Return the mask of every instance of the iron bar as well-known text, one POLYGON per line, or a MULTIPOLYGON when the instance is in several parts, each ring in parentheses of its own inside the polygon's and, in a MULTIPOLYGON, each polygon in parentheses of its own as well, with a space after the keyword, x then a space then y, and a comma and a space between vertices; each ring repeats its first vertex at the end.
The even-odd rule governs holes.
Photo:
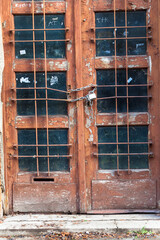
POLYGON ((61 158, 59 157, 66 158, 70 158, 73 156, 71 155, 31 155, 33 156, 29 155, 11 155, 15 158, 38 158, 43 157, 52 158, 50 157, 55 158, 61 158))
POLYGON ((49 154, 49 149, 48 144, 49 146, 49 140, 48 121, 49 116, 48 115, 48 95, 47 86, 48 88, 47 83, 47 62, 46 57, 47 59, 46 43, 46 17, 45 9, 46 5, 45 4, 45 0, 43 0, 43 11, 44 27, 44 52, 45 68, 45 79, 46 95, 46 118, 47 128, 46 126, 47 132, 47 152, 48 168, 48 176, 50 176, 50 169, 49 154))
MULTIPOLYGON (((118 91, 117 86, 116 86, 115 87, 115 91, 116 103, 115 101, 116 105, 116 141, 117 153, 118 151, 118 102, 117 97, 118 91)), ((115 85, 118 85, 117 84, 117 57, 116 59, 117 55, 117 41, 116 32, 116 28, 114 28, 114 42, 115 58, 115 85)), ((116 27, 116 0, 114 0, 114 27, 116 27)), ((117 171, 119 175, 119 157, 117 154, 117 171)))
MULTIPOLYGON (((126 91, 127 89, 127 133, 128 149, 128 173, 130 173, 130 154, 129 156, 130 151, 130 147, 129 142, 130 142, 129 129, 129 97, 128 99, 129 94, 128 87, 127 87, 126 91)), ((127 36, 128 36, 127 27, 125 31, 126 33, 126 85, 128 86, 128 44, 127 39, 130 39, 127 36)), ((125 0, 125 26, 126 28, 128 24, 127 23, 127 0, 125 0)))
POLYGON ((121 156, 125 155, 123 156, 127 156, 130 155, 128 156, 141 155, 150 155, 154 154, 151 152, 149 153, 93 153, 94 156, 115 156, 120 155, 121 156))
MULTIPOLYGON (((69 93, 69 91, 67 91, 56 89, 45 87, 36 87, 36 89, 45 90, 47 89, 48 90, 56 91, 64 93, 69 93)), ((16 87, 16 89, 21 90, 31 90, 35 88, 33 87, 21 87, 23 88, 19 87, 16 87)))
MULTIPOLYGON (((109 143, 104 142, 106 143, 102 143, 96 142, 98 143, 94 143, 94 145, 115 145, 118 143, 114 142, 113 143, 111 142, 107 142, 109 143)), ((129 142, 130 145, 136 145, 134 144, 140 145, 138 144, 142 145, 140 144, 147 144, 145 145, 150 144, 152 144, 152 142, 129 142)), ((120 145, 124 145, 125 143, 125 145, 129 143, 127 142, 119 142, 118 144, 120 145)))
MULTIPOLYGON (((35 34, 34 29, 35 29, 34 14, 34 0, 32 0, 32 19, 33 35, 33 54, 34 70, 34 91, 35 99, 34 97, 35 107, 35 120, 36 136, 36 145, 38 145, 38 126, 37 128, 38 123, 37 120, 38 122, 37 111, 37 105, 36 90, 36 81, 37 83, 36 78, 36 59, 35 61, 36 56, 34 55, 36 55, 35 50, 35 41, 34 43, 35 38, 35 34)), ((39 176, 39 164, 38 157, 36 158, 37 166, 37 176, 39 176)), ((36 155, 38 155, 38 147, 36 147, 36 155)))
POLYGON ((63 147, 68 146, 69 147, 73 145, 71 144, 48 144, 50 145, 44 144, 37 144, 39 145, 35 144, 17 144, 19 145, 15 145, 13 146, 20 147, 30 147, 34 146, 32 147, 37 146, 39 147, 44 146, 44 147, 47 146, 51 147, 54 146, 63 146, 61 147, 65 146, 63 147))
POLYGON ((152 98, 151 94, 150 96, 146 95, 148 96, 115 96, 109 97, 97 98, 97 100, 101 100, 110 99, 123 98, 129 99, 130 98, 152 98))
POLYGON ((119 26, 113 27, 115 26, 111 27, 99 27, 91 28, 92 30, 97 29, 115 29, 113 28, 120 29, 132 28, 130 29, 135 28, 151 28, 151 25, 143 26, 130 26, 126 25, 128 26, 119 26))

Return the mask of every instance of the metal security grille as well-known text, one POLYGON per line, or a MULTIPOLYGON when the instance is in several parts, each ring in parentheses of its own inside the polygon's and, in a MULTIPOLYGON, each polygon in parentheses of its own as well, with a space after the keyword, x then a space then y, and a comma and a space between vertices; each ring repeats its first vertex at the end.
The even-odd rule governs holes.
POLYGON ((128 1, 125 0, 125 7, 124 11, 117 11, 116 0, 113 0, 113 11, 95 13, 95 31, 96 55, 97 57, 114 56, 114 69, 102 70, 97 70, 97 109, 98 113, 115 113, 115 127, 98 127, 98 154, 93 154, 98 156, 99 162, 99 169, 117 169, 119 175, 119 170, 128 169, 128 173, 130 173, 130 169, 142 169, 148 168, 148 156, 152 154, 148 152, 149 145, 148 136, 148 126, 130 126, 129 117, 131 113, 135 113, 148 112, 148 99, 150 99, 149 90, 152 84, 148 82, 147 75, 147 69, 133 68, 129 61, 129 56, 146 55, 147 53, 147 46, 150 30, 150 26, 146 24, 146 11, 128 11, 128 1), (126 114, 126 124, 119 125, 119 114, 126 114), (120 57, 124 57, 124 62, 125 68, 121 68, 118 61, 120 57), (144 142, 138 135, 137 130, 144 140, 144 142), (135 133, 135 137, 131 132, 135 133))
POLYGON ((35 129, 28 129, 18 130, 18 149, 19 169, 21 171, 36 172, 38 177, 41 172, 47 172, 50 177, 50 172, 57 171, 69 171, 69 160, 72 156, 68 154, 70 144, 68 144, 68 129, 49 129, 49 116, 60 115, 67 116, 68 112, 67 99, 67 89, 66 72, 48 72, 47 65, 47 59, 58 59, 66 57, 66 45, 65 32, 69 30, 65 26, 65 14, 46 14, 46 1, 43 0, 43 14, 39 15, 35 14, 35 5, 34 0, 32 0, 32 15, 14 15, 15 35, 14 42, 16 59, 33 59, 33 72, 16 72, 16 88, 15 86, 16 98, 11 99, 17 102, 17 115, 22 116, 34 116, 35 120, 35 129), (43 59, 43 66, 44 72, 39 72, 37 69, 37 59, 43 59), (45 119, 45 124, 41 129, 38 127, 39 123, 39 116, 43 116, 45 119))

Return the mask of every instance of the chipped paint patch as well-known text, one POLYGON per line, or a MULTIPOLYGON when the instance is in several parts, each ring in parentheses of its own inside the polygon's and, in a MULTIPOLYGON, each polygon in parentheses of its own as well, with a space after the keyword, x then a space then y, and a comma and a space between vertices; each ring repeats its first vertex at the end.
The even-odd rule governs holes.
POLYGON ((70 51, 72 54, 72 43, 70 41, 67 45, 67 51, 70 51))
POLYGON ((75 108, 73 107, 72 106, 69 110, 69 128, 73 128, 76 123, 76 119, 74 115, 75 113, 75 108))
POLYGON ((150 74, 151 76, 152 70, 152 60, 150 55, 149 58, 149 64, 150 74))
POLYGON ((66 61, 49 61, 49 66, 50 70, 54 70, 58 68, 58 69, 62 70, 66 69, 64 70, 68 70, 68 62, 66 61))
POLYGON ((105 57, 106 58, 101 58, 102 62, 107 65, 111 63, 110 62, 109 58, 105 57))
POLYGON ((85 113, 88 117, 86 118, 86 122, 85 126, 89 131, 89 136, 88 140, 89 142, 93 142, 94 138, 93 132, 91 128, 91 126, 94 120, 93 114, 93 110, 91 106, 88 106, 86 103, 85 108, 85 113))

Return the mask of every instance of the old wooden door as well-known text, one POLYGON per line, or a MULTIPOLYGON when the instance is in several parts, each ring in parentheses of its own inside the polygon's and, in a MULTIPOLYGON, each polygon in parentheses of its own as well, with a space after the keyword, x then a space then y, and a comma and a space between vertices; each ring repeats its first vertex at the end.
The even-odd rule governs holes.
POLYGON ((3 1, 3 15, 4 29, 3 33, 5 54, 4 89, 4 107, 5 157, 7 173, 7 185, 9 204, 9 210, 16 212, 77 212, 77 188, 76 184, 77 180, 76 173, 77 169, 76 160, 76 102, 71 103, 70 99, 75 97, 75 92, 71 92, 70 89, 76 89, 74 63, 74 49, 73 44, 74 40, 73 21, 73 1, 49 1, 45 2, 29 1, 9 1, 3 1))
POLYGON ((159 59, 158 12, 158 1, 142 0, 112 0, 108 1, 104 0, 20 1, 3 0, 3 35, 5 55, 5 64, 3 90, 4 114, 4 142, 6 181, 6 211, 23 212, 83 212, 97 213, 145 210, 157 209, 159 205, 159 142, 158 133, 159 129, 158 74, 159 59))
POLYGON ((116 0, 110 1, 98 0, 92 1, 83 1, 82 8, 82 24, 83 60, 82 75, 86 85, 92 84, 96 86, 95 91, 98 98, 89 105, 85 104, 85 132, 86 166, 87 208, 89 212, 93 213, 126 212, 130 209, 134 210, 139 209, 144 210, 158 208, 159 190, 159 148, 159 139, 158 134, 159 130, 158 105, 158 59, 157 52, 159 48, 158 43, 158 10, 158 1, 116 0))

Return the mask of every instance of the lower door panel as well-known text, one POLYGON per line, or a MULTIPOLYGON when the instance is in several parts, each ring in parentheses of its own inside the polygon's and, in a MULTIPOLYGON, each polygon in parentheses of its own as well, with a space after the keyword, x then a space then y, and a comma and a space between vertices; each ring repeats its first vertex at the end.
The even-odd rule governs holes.
POLYGON ((63 213, 72 212, 76 212, 76 188, 75 184, 65 184, 45 183, 15 183, 13 186, 13 211, 16 212, 50 212, 48 213, 55 212, 65 212, 63 213))
POLYGON ((92 210, 117 209, 152 209, 156 208, 156 181, 148 179, 144 179, 142 180, 93 180, 92 183, 92 210))

